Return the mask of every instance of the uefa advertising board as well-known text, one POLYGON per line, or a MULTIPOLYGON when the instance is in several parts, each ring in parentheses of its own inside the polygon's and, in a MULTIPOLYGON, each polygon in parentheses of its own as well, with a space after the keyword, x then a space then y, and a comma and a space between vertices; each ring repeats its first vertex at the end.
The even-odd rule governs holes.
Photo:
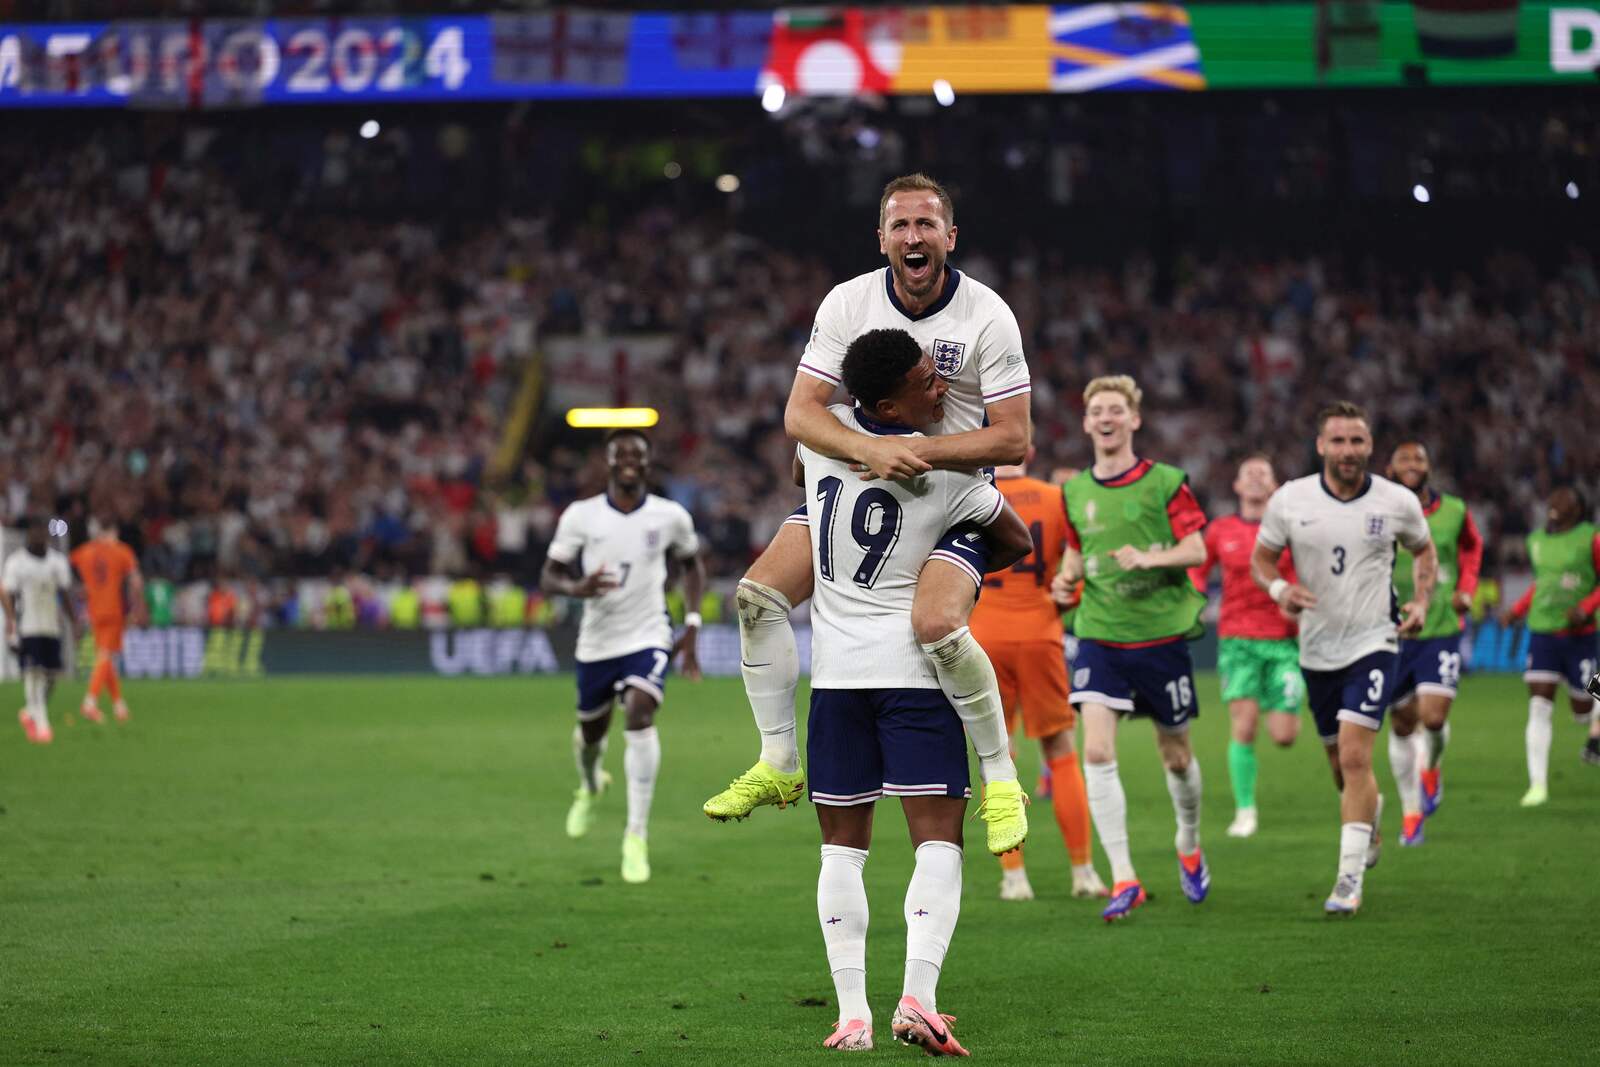
POLYGON ((149 20, 0 25, 0 107, 234 107, 302 103, 578 98, 755 96, 781 86, 784 95, 928 94, 942 81, 941 92, 1064 93, 1109 90, 1164 91, 1265 88, 1558 83, 1593 84, 1600 64, 1600 5, 1494 0, 1336 0, 1330 3, 1013 5, 985 7, 815 8, 709 14, 561 9, 532 14, 473 16, 149 20))

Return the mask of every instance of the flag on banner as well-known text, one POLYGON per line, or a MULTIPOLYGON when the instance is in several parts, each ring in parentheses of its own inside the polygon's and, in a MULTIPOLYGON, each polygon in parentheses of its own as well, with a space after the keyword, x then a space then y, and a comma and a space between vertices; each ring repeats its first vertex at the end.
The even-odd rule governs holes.
POLYGON ((672 16, 671 33, 673 55, 677 67, 684 70, 724 70, 740 68, 760 68, 767 57, 773 30, 773 15, 762 12, 730 12, 714 14, 680 14, 672 16))
POLYGON ((901 62, 902 46, 899 37, 900 14, 893 9, 868 11, 857 8, 835 9, 799 9, 777 12, 773 24, 770 53, 760 79, 765 83, 777 82, 790 92, 803 95, 834 96, 891 92, 901 62))
POLYGON ((621 87, 628 82, 628 57, 632 31, 632 15, 603 13, 576 9, 563 9, 541 14, 492 17, 494 72, 496 81, 515 84, 565 84, 585 86, 621 87))
POLYGON ((1206 86, 1187 10, 1172 4, 1102 4, 1052 8, 1049 23, 1053 62, 1050 89, 1056 92, 1077 92, 1109 88, 1200 90, 1206 86))

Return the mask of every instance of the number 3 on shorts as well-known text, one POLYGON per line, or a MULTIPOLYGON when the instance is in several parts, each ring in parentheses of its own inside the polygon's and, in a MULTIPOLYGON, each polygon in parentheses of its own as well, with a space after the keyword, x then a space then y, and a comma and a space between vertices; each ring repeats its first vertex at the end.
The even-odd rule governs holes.
POLYGON ((1382 697, 1384 682, 1384 675, 1382 671, 1374 669, 1369 674, 1369 679, 1372 683, 1366 694, 1368 700, 1375 703, 1382 697))

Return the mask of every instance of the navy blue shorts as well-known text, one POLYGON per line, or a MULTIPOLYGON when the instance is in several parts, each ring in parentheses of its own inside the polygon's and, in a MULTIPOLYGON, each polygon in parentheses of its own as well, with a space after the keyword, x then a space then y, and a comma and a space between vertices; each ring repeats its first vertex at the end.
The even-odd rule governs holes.
POLYGON ((872 803, 881 796, 971 796, 966 739, 959 716, 939 689, 812 690, 807 737, 808 792, 814 805, 845 806, 872 803))
MULTIPOLYGON (((989 571, 991 551, 980 526, 969 523, 949 529, 939 538, 928 559, 939 559, 965 570, 980 590, 984 574, 989 571)), ((809 527, 807 504, 801 504, 785 519, 785 523, 809 527)), ((992 483, 992 468, 988 468, 989 476, 992 483)))
POLYGON ((1560 683, 1564 680, 1574 696, 1585 696, 1588 679, 1595 673, 1600 662, 1600 645, 1596 634, 1580 635, 1565 635, 1530 633, 1523 680, 1530 682, 1560 683))
POLYGON ((1180 639, 1140 648, 1122 648, 1082 637, 1073 661, 1071 704, 1099 703, 1122 715, 1153 718, 1162 732, 1179 734, 1188 730, 1190 720, 1200 715, 1194 687, 1192 660, 1187 641, 1180 639))
POLYGON ((37 669, 58 673, 62 668, 61 643, 59 638, 44 636, 24 636, 20 638, 18 652, 18 664, 20 670, 37 669))
POLYGON ((610 711, 614 702, 626 688, 635 688, 653 698, 658 705, 662 702, 665 681, 670 665, 671 656, 667 649, 645 649, 616 658, 589 662, 577 661, 578 715, 580 720, 594 719, 610 711))
POLYGON ((1343 668, 1326 671, 1301 669, 1306 681, 1308 700, 1320 737, 1326 745, 1337 740, 1340 722, 1351 722, 1376 731, 1381 729, 1386 708, 1391 704, 1399 671, 1399 656, 1396 652, 1380 651, 1368 655, 1343 668))
POLYGON ((1439 694, 1455 699, 1462 667, 1461 638, 1460 633, 1446 637, 1401 641, 1393 704, 1404 704, 1417 694, 1439 694))

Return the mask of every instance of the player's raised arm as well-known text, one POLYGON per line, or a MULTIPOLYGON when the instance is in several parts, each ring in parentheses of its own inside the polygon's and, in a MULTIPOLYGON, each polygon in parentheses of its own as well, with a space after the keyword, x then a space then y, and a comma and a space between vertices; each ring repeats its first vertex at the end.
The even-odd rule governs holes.
POLYGON ((939 469, 973 469, 990 466, 1019 464, 1024 461, 1031 438, 1030 394, 1024 393, 985 405, 987 425, 979 429, 960 433, 913 439, 908 443, 921 459, 939 469))

